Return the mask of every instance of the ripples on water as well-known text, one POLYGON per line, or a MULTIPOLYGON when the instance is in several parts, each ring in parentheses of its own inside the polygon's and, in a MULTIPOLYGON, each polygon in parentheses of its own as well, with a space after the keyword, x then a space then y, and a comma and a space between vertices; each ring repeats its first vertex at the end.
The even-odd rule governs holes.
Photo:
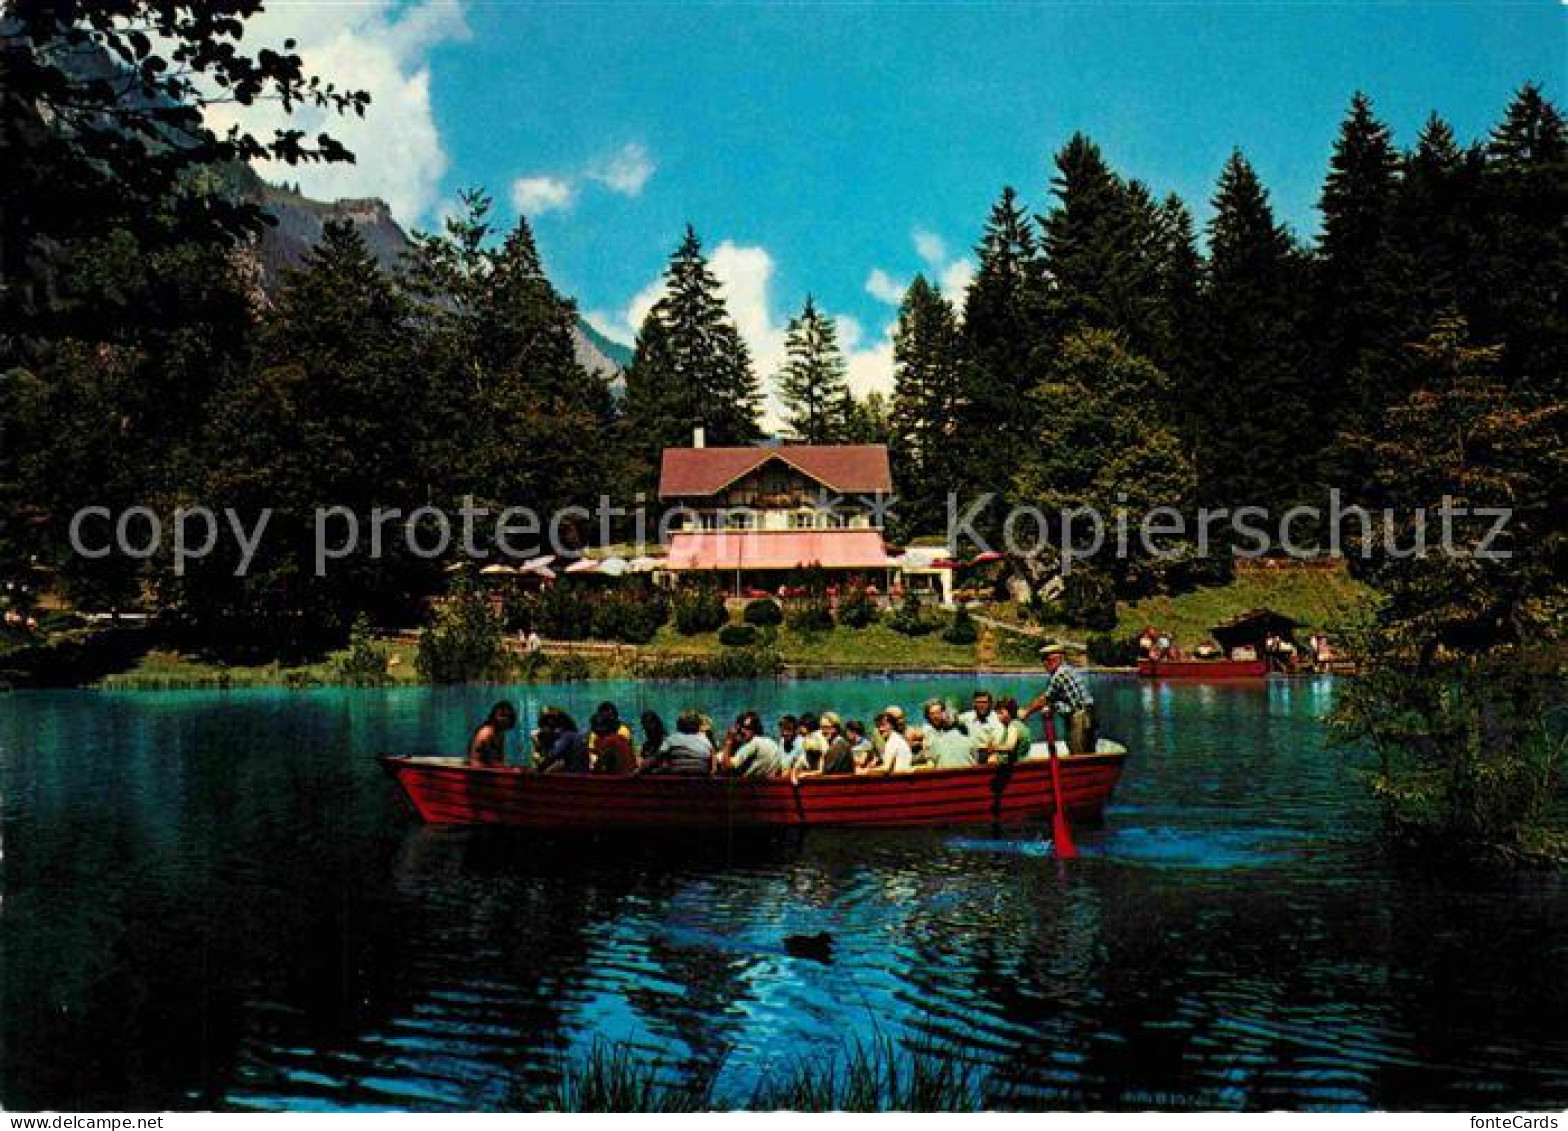
MULTIPOLYGON (((995 1105, 1060 1108, 1509 1108, 1568 1105, 1568 894, 1554 876, 1435 878, 1397 872, 1378 855, 1354 757, 1321 743, 1332 685, 1324 680, 1206 688, 1099 680, 1106 727, 1136 752, 1102 828, 1078 830, 1082 860, 1058 863, 1039 831, 814 832, 745 845, 628 837, 599 843, 413 826, 370 757, 375 751, 456 749, 492 694, 469 689, 175 694, 18 693, 0 697, 0 1105, 12 1108, 489 1108, 538 1102, 566 1060, 602 1039, 631 1042, 675 1076, 717 1076, 719 1094, 743 1097, 766 1075, 879 1034, 940 1046, 980 1067, 995 1105)), ((828 706, 865 718, 886 702, 968 694, 968 681, 861 681, 702 687, 607 685, 516 691, 530 717, 545 696, 585 717, 600 698, 616 698, 626 714, 700 703, 720 718, 753 703, 767 714, 828 706)))

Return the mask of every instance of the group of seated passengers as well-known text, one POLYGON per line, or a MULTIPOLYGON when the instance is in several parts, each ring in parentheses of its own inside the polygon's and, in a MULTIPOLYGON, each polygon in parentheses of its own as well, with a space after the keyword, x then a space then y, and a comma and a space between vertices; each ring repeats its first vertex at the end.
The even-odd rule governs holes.
MULTIPOLYGON (((681 712, 671 733, 656 712, 641 714, 642 744, 634 746, 633 733, 612 703, 601 703, 584 732, 562 708, 544 707, 534 734, 529 765, 538 772, 715 775, 787 778, 795 782, 815 776, 903 773, 923 768, 957 768, 1011 762, 1028 755, 1031 737, 1014 698, 995 700, 989 691, 977 690, 970 709, 957 715, 943 700, 934 698, 924 703, 924 726, 908 726, 903 708, 891 704, 876 716, 872 730, 858 720, 842 721, 835 712, 780 716, 776 735, 770 735, 757 711, 745 710, 720 737, 710 719, 692 708, 681 712)), ((505 764, 505 735, 517 725, 516 707, 505 701, 496 704, 470 741, 468 757, 473 764, 505 764)))

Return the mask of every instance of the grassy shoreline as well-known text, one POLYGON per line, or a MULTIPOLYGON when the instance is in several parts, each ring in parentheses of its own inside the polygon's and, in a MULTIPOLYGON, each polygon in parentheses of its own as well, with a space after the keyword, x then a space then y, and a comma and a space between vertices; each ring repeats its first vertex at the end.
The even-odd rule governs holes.
MULTIPOLYGON (((904 636, 883 623, 807 633, 781 625, 766 649, 770 660, 783 678, 806 678, 859 674, 888 675, 1018 673, 1036 670, 1037 635, 1083 642, 1088 632, 1060 625, 1025 625, 1013 605, 975 610, 982 619, 980 639, 972 644, 949 644, 938 631, 920 636, 904 636)), ((1227 585, 1118 605, 1118 625, 1108 634, 1122 639, 1136 635, 1146 623, 1158 624, 1187 644, 1203 636, 1209 626, 1246 609, 1266 605, 1302 622, 1304 629, 1334 629, 1370 597, 1368 589, 1343 574, 1299 571, 1241 573, 1227 585)), ((114 691, 203 690, 356 686, 339 671, 340 651, 305 664, 231 664, 153 646, 102 671, 84 670, 72 684, 114 691)), ((745 651, 720 644, 715 633, 685 637, 666 624, 648 645, 568 644, 546 649, 547 662, 531 676, 518 674, 505 682, 577 682, 583 680, 701 678, 703 669, 745 651)), ((381 641, 390 658, 385 686, 412 686, 420 684, 415 661, 417 645, 411 633, 381 641)), ((7 657, 0 653, 0 677, 7 657)))

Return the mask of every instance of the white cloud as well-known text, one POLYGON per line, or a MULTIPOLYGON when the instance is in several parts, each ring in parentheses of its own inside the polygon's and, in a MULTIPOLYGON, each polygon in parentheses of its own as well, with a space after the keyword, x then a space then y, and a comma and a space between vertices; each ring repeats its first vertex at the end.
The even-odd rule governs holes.
POLYGON ((865 291, 880 301, 892 306, 899 306, 902 302, 907 285, 892 276, 881 268, 873 268, 865 283, 865 291))
POLYGON ((944 296, 962 312, 965 294, 974 276, 975 270, 973 264, 967 259, 961 258, 948 263, 942 267, 938 277, 938 285, 944 296))
POLYGON ((512 185, 511 198, 514 207, 519 213, 529 216, 570 208, 574 197, 574 189, 570 182, 561 178, 542 175, 517 179, 512 185))
POLYGON ((871 342, 864 341, 864 333, 858 321, 848 316, 840 316, 836 319, 838 326, 839 341, 846 360, 847 382, 851 391, 860 398, 873 391, 891 395, 893 387, 893 322, 887 325, 879 338, 871 342))
POLYGON ((589 164, 585 176, 604 185, 611 191, 626 196, 638 196, 657 168, 644 145, 634 142, 626 145, 612 154, 601 157, 589 164))
POLYGON ((209 123, 221 131, 237 123, 265 138, 276 128, 303 129, 308 136, 325 130, 357 155, 354 164, 259 165, 259 171, 270 179, 296 181, 306 193, 321 197, 379 196, 404 224, 421 224, 431 218, 440 201, 440 182, 449 165, 430 100, 430 51, 441 42, 466 39, 470 35, 459 0, 426 0, 406 5, 390 0, 363 0, 354 4, 276 4, 247 22, 245 42, 253 51, 264 45, 279 49, 286 38, 295 39, 307 73, 318 74, 343 90, 368 90, 372 100, 363 119, 302 106, 289 115, 273 102, 247 107, 224 105, 209 110, 209 123))
POLYGON ((936 269, 947 260, 947 252, 945 242, 941 237, 925 229, 916 227, 911 234, 917 254, 930 266, 936 269))

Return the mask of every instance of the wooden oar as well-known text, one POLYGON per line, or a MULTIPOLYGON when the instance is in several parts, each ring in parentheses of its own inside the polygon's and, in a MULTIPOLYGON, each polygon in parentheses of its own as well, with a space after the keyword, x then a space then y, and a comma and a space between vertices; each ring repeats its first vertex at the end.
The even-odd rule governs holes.
POLYGON ((1061 783, 1056 745, 1056 735, 1054 714, 1048 706, 1044 721, 1044 727, 1049 756, 1052 785, 1054 795, 1053 834, 1053 846, 1057 859, 1074 859, 1078 856, 1066 814, 1066 806, 1061 783))

